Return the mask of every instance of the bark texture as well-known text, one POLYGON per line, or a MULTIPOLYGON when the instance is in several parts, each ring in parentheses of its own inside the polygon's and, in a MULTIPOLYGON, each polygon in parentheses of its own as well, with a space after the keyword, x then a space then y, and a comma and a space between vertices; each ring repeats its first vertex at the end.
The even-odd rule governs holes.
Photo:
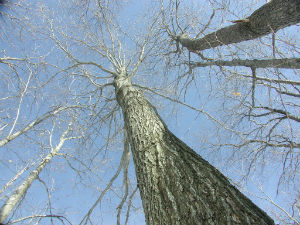
POLYGON ((223 45, 226 45, 254 39, 268 34, 274 32, 278 31, 278 30, 300 22, 300 0, 273 0, 255 11, 247 18, 231 26, 226 27, 214 32, 207 35, 202 38, 198 39, 194 39, 190 38, 185 35, 178 36, 178 41, 185 47, 192 51, 199 51, 223 45))
POLYGON ((115 85, 117 100, 122 109, 126 128, 130 141, 138 183, 146 219, 147 225, 182 225, 237 224, 274 224, 272 219, 233 186, 229 182, 221 173, 170 132, 155 110, 143 95, 141 91, 134 88, 126 77, 122 75, 115 78, 115 85))
POLYGON ((231 61, 218 60, 214 61, 200 62, 193 62, 189 63, 190 66, 195 67, 217 66, 243 66, 253 68, 277 68, 296 69, 300 69, 300 58, 284 58, 280 59, 276 59, 256 60, 257 59, 252 60, 248 60, 234 59, 231 61))

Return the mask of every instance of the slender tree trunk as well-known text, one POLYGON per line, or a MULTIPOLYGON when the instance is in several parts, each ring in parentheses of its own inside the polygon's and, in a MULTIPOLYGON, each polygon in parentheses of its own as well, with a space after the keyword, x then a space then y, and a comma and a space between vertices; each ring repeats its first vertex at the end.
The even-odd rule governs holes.
POLYGON ((66 139, 65 137, 69 131, 69 129, 62 134, 62 135, 58 144, 40 163, 36 169, 32 171, 24 181, 6 201, 0 209, 0 225, 4 223, 7 218, 11 213, 16 205, 18 204, 21 199, 26 193, 31 186, 33 182, 37 179, 40 173, 44 168, 58 152, 59 152, 63 145, 66 139))
POLYGON ((179 36, 178 40, 183 46, 187 48, 191 51, 199 51, 223 45, 226 45, 254 39, 268 34, 274 32, 278 31, 278 30, 300 22, 300 0, 272 0, 272 1, 264 5, 251 14, 251 16, 245 19, 239 20, 234 25, 223 28, 215 32, 209 34, 199 39, 192 39, 184 35, 179 36))
POLYGON ((137 179, 147 223, 149 225, 181 225, 238 224, 274 224, 272 219, 233 186, 229 182, 221 173, 170 132, 155 110, 143 95, 141 91, 134 88, 129 80, 124 73, 115 78, 115 85, 117 100, 122 109, 126 128, 130 142, 136 171, 137 179))

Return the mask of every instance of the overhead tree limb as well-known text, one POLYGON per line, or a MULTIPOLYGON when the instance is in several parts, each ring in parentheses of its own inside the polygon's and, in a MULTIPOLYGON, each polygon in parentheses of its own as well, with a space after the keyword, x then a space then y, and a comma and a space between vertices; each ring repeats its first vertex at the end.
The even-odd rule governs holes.
POLYGON ((264 5, 255 11, 247 18, 241 20, 233 25, 220 29, 215 32, 208 34, 202 38, 196 39, 191 38, 184 34, 177 37, 178 41, 185 47, 191 51, 199 51, 223 45, 226 45, 254 39, 268 34, 273 33, 281 29, 295 24, 300 22, 300 0, 272 0, 272 1, 264 5))
POLYGON ((280 59, 267 59, 259 60, 253 59, 255 60, 251 60, 245 59, 247 60, 236 59, 229 61, 219 60, 213 61, 213 60, 205 62, 189 62, 189 64, 192 68, 195 67, 199 67, 214 66, 212 65, 219 66, 243 66, 253 68, 277 68, 296 69, 300 69, 300 58, 284 58, 280 59))
POLYGON ((1 140, 0 141, 0 147, 4 146, 6 144, 31 129, 35 126, 39 124, 50 117, 55 115, 66 109, 78 107, 79 106, 69 106, 65 107, 61 107, 55 108, 55 109, 44 114, 40 117, 28 124, 22 129, 12 134, 1 140))
POLYGON ((294 115, 293 115, 290 113, 283 110, 274 108, 266 107, 256 107, 259 108, 264 109, 269 111, 273 113, 278 113, 284 115, 290 119, 291 119, 297 122, 300 122, 300 118, 294 115))

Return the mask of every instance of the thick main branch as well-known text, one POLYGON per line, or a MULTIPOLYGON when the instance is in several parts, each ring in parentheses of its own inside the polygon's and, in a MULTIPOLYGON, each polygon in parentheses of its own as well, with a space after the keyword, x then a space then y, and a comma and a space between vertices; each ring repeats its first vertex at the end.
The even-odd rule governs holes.
POLYGON ((190 38, 185 35, 178 36, 178 41, 185 47, 191 51, 199 51, 223 45, 226 45, 254 39, 268 34, 274 32, 278 31, 278 30, 295 24, 300 22, 300 0, 272 0, 272 1, 264 5, 252 13, 248 18, 241 20, 237 23, 233 25, 223 28, 212 33, 208 34, 202 38, 198 39, 194 39, 190 38))

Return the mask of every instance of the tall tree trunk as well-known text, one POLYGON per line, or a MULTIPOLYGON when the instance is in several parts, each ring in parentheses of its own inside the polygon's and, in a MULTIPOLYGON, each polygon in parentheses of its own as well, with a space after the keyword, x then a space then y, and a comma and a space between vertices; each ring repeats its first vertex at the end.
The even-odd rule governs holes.
POLYGON ((117 100, 122 109, 126 128, 130 142, 134 161, 137 179, 147 223, 149 225, 195 225, 206 224, 274 224, 272 219, 233 186, 229 182, 220 172, 201 157, 169 131, 167 127, 151 105, 143 95, 141 91, 134 88, 131 84, 130 80, 124 73, 115 78, 115 87, 117 100))
POLYGON ((237 20, 235 25, 229 26, 221 29, 215 32, 209 34, 199 39, 192 39, 184 35, 179 36, 178 40, 183 46, 187 48, 191 51, 199 51, 223 45, 226 45, 254 39, 268 34, 276 31, 283 28, 300 22, 300 0, 272 0, 272 1, 264 5, 251 14, 247 19, 237 20))

